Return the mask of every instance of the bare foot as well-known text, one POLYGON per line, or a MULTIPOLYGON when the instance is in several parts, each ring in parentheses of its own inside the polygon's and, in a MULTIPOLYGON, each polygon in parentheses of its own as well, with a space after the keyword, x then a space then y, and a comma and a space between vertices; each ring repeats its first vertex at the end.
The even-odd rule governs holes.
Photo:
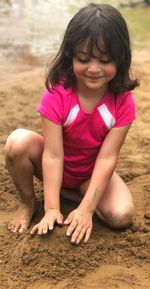
POLYGON ((38 205, 37 201, 35 198, 30 201, 32 202, 27 202, 25 203, 21 202, 18 209, 15 213, 12 219, 9 223, 8 225, 8 229, 14 233, 18 233, 17 232, 21 233, 26 230, 29 226, 32 218, 37 209, 38 205))

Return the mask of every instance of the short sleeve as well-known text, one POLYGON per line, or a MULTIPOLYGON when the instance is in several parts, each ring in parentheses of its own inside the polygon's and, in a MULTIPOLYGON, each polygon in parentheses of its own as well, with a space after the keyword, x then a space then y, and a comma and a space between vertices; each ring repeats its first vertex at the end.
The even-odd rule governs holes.
POLYGON ((53 122, 59 125, 62 125, 63 120, 62 119, 62 103, 61 94, 56 90, 52 90, 54 91, 50 92, 47 90, 46 90, 43 95, 41 99, 41 101, 39 105, 37 110, 39 113, 53 122))
POLYGON ((114 126, 115 127, 119 127, 127 125, 133 122, 136 118, 135 104, 133 96, 131 92, 129 91, 130 92, 126 92, 123 94, 119 95, 116 101, 116 122, 114 126))

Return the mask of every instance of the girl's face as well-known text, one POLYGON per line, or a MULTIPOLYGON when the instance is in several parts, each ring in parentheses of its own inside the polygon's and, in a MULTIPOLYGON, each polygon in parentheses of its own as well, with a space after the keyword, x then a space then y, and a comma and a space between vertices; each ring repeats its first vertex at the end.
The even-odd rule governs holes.
POLYGON ((87 91, 87 89, 92 91, 102 92, 100 91, 104 92, 107 90, 109 81, 113 79, 114 78, 116 74, 117 68, 116 62, 110 60, 108 55, 100 52, 96 47, 94 47, 93 52, 93 56, 88 55, 88 43, 86 40, 84 43, 79 45, 75 50, 75 55, 73 58, 73 71, 77 81, 77 87, 81 87, 87 91))

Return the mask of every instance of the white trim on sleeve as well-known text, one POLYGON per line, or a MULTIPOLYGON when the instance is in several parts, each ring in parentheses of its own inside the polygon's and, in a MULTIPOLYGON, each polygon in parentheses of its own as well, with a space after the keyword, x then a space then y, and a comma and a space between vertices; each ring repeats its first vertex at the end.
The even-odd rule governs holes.
POLYGON ((72 123, 76 118, 78 114, 78 113, 80 110, 79 106, 77 103, 70 111, 66 121, 65 120, 64 127, 66 127, 72 123))
POLYGON ((98 107, 98 110, 107 127, 110 129, 115 125, 116 121, 112 114, 110 112, 105 104, 102 104, 102 105, 98 107))

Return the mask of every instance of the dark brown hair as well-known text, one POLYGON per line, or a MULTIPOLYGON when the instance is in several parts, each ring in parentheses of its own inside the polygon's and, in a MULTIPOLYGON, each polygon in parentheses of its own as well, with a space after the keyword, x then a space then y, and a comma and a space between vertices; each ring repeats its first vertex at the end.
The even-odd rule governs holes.
POLYGON ((98 4, 92 3, 87 6, 79 10, 71 20, 68 25, 61 45, 58 53, 52 62, 52 65, 48 72, 46 79, 46 86, 50 91, 50 86, 55 86, 63 79, 65 80, 64 84, 66 88, 73 85, 75 82, 75 77, 72 70, 72 59, 74 55, 75 48, 84 41, 88 39, 89 41, 89 54, 92 56, 93 47, 95 46, 101 51, 99 45, 100 39, 102 39, 105 47, 105 52, 109 55, 110 59, 117 63, 117 71, 116 75, 109 83, 109 90, 117 94, 125 91, 132 90, 139 84, 137 79, 133 80, 130 75, 131 55, 130 40, 127 26, 125 21, 123 17, 118 10, 107 4, 98 4))

